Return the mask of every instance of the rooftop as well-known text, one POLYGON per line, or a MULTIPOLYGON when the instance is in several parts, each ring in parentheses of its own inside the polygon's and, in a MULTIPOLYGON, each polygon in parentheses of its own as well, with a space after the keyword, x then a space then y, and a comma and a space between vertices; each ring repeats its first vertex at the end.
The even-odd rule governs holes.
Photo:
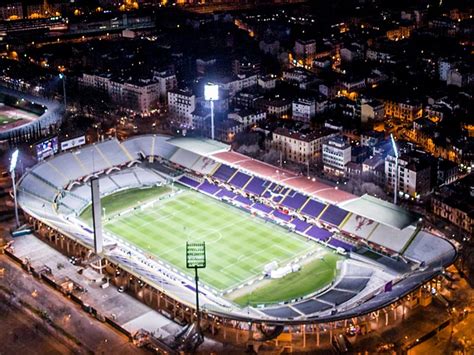
POLYGON ((411 213, 401 207, 394 204, 377 198, 366 194, 359 198, 347 201, 340 204, 340 207, 346 210, 390 227, 396 228, 401 230, 417 222, 418 216, 411 213))

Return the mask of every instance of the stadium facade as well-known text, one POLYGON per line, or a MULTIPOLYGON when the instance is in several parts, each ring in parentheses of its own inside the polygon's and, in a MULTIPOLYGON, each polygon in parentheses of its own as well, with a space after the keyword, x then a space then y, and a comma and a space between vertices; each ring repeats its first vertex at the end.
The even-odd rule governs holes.
POLYGON ((143 251, 107 233, 104 236, 104 251, 102 255, 94 255, 93 231, 76 217, 91 203, 90 180, 98 177, 102 196, 133 188, 170 184, 180 184, 254 214, 346 256, 345 260, 340 264, 337 278, 327 287, 304 297, 271 305, 239 307, 226 299, 224 294, 204 284, 200 295, 203 311, 203 320, 214 328, 227 327, 235 329, 252 328, 254 324, 291 325, 330 323, 363 317, 386 307, 396 307, 405 297, 420 296, 423 288, 430 294, 437 284, 431 282, 453 263, 457 255, 456 249, 447 239, 437 236, 422 228, 419 218, 394 205, 369 196, 358 197, 333 187, 230 151, 228 146, 213 141, 188 138, 174 138, 158 135, 132 137, 122 143, 114 139, 83 147, 79 150, 62 153, 38 164, 24 174, 18 184, 19 205, 38 236, 69 255, 91 260, 101 259, 106 271, 117 286, 124 286, 139 299, 177 321, 189 323, 195 320, 193 279, 165 262, 150 257, 143 251))

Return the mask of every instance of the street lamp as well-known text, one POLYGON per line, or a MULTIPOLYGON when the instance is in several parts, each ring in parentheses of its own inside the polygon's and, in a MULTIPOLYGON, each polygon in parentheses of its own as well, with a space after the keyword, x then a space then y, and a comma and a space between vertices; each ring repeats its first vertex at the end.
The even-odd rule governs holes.
POLYGON ((218 100, 219 98, 219 92, 218 94, 219 89, 218 85, 211 83, 207 83, 204 88, 204 96, 206 101, 210 101, 211 115, 211 137, 213 141, 215 139, 214 124, 214 101, 218 100))
POLYGON ((19 152, 17 148, 13 153, 11 157, 10 167, 9 172, 10 172, 12 177, 13 191, 14 198, 15 216, 16 227, 19 227, 19 224, 18 207, 17 200, 16 185, 15 178, 15 169, 17 164, 19 152))
POLYGON ((395 168, 394 187, 394 193, 393 202, 396 206, 397 203, 398 191, 399 180, 398 165, 398 161, 399 155, 396 144, 394 139, 393 134, 390 134, 390 137, 395 157, 395 168))
POLYGON ((60 72, 59 77, 62 81, 63 85, 63 95, 65 111, 67 110, 67 106, 66 89, 66 83, 65 85, 66 80, 66 76, 62 73, 61 74, 60 72))

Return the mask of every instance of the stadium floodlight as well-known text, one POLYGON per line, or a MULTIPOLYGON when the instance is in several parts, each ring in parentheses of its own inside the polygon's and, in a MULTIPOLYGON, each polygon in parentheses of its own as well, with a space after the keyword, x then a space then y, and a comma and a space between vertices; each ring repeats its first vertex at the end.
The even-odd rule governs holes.
POLYGON ((18 161, 19 151, 17 148, 13 153, 11 157, 10 166, 10 171, 12 178, 13 192, 15 213, 15 217, 16 227, 19 227, 19 224, 18 207, 17 198, 16 186, 15 175, 15 169, 18 161))
POLYGON ((393 134, 390 134, 390 137, 395 157, 395 162, 394 191, 393 202, 395 205, 397 204, 398 192, 399 179, 398 164, 399 155, 395 140, 393 134))
POLYGON ((211 114, 211 139, 213 140, 215 139, 214 118, 214 101, 218 100, 219 98, 219 86, 215 84, 211 83, 207 83, 204 87, 204 96, 205 100, 210 102, 211 114))
POLYGON ((197 333, 201 338, 201 334, 200 319, 201 321, 199 306, 199 291, 198 284, 199 280, 198 273, 198 268, 206 268, 206 253, 205 242, 186 242, 186 265, 188 269, 194 268, 195 272, 195 279, 196 301, 196 318, 197 333))
POLYGON ((60 80, 62 80, 63 86, 63 91, 64 107, 65 111, 67 111, 67 107, 66 90, 66 83, 65 85, 66 80, 66 76, 62 73, 60 73, 59 76, 60 80))

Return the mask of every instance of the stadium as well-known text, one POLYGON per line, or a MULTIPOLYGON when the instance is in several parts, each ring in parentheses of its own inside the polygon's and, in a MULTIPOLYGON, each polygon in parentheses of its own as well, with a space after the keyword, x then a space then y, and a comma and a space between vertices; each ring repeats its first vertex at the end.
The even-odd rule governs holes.
POLYGON ((18 136, 30 134, 34 130, 44 130, 51 126, 56 124, 61 120, 63 108, 59 103, 39 97, 20 92, 3 87, 0 87, 0 141, 18 136))
POLYGON ((199 297, 202 310, 202 320, 214 328, 225 327, 248 331, 254 324, 275 326, 274 337, 285 330, 285 326, 330 323, 361 318, 387 307, 395 308, 406 296, 420 295, 421 289, 431 293, 437 285, 432 282, 457 256, 456 248, 447 240, 423 228, 419 218, 392 204, 367 195, 358 197, 331 186, 231 151, 229 146, 210 140, 145 134, 121 142, 112 139, 56 155, 36 165, 24 174, 18 184, 18 203, 37 235, 66 253, 104 268, 113 283, 172 319, 184 324, 196 320, 193 271, 185 268, 186 241, 206 241, 207 267, 200 271, 199 297), (94 237, 91 218, 91 181, 94 177, 99 179, 104 237, 104 253, 94 255, 94 237))

